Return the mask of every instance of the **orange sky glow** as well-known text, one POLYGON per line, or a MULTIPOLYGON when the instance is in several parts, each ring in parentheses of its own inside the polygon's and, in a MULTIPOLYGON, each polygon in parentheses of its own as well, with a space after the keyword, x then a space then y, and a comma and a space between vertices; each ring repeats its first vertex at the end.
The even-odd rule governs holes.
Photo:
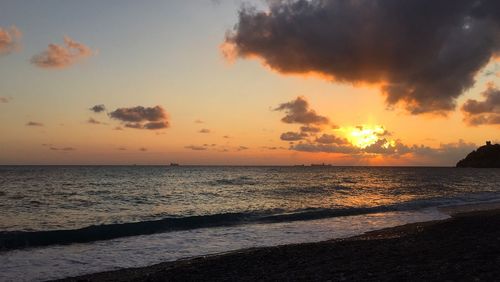
MULTIPOLYGON (((127 21, 134 12, 146 15, 148 10, 137 9, 139 4, 118 8, 104 5, 103 10, 114 11, 112 20, 94 13, 85 3, 65 17, 39 7, 40 19, 20 15, 24 8, 22 4, 5 6, 0 22, 0 85, 0 164, 168 164, 172 162, 195 165, 292 165, 316 163, 339 165, 385 165, 452 166, 467 153, 487 140, 500 142, 500 125, 494 123, 498 111, 495 105, 488 113, 465 112, 465 105, 479 105, 497 91, 500 69, 498 58, 492 55, 488 63, 475 73, 473 86, 447 100, 433 100, 426 91, 430 87, 442 87, 427 83, 422 93, 412 94, 413 88, 403 75, 391 73, 392 62, 379 71, 373 67, 371 60, 350 73, 319 62, 300 68, 305 58, 294 58, 294 66, 279 60, 271 47, 251 40, 266 40, 274 34, 245 35, 246 30, 233 28, 238 21, 239 6, 234 3, 189 3, 180 2, 156 4, 154 11, 139 25, 127 21), (191 22, 184 21, 189 16, 195 19, 191 22), (452 101, 454 106, 451 110, 447 101, 452 101), (400 90, 407 82, 410 87, 400 90)), ((268 17, 273 13, 265 8, 268 17)))

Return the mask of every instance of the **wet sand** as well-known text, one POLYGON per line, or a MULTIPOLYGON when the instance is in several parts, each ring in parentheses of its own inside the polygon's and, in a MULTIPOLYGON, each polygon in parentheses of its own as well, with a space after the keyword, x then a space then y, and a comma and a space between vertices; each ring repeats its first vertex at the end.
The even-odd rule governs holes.
POLYGON ((350 238, 320 242, 249 249, 228 253, 163 263, 147 267, 126 269, 87 275, 63 280, 64 281, 298 281, 447 281, 500 281, 500 209, 482 211, 476 206, 472 206, 446 220, 410 224, 367 233, 363 235, 350 238))

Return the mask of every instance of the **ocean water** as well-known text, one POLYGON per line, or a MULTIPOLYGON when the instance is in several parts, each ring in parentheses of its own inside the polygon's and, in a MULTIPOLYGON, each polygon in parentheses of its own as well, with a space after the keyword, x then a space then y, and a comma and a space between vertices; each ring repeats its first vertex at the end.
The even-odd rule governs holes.
POLYGON ((436 208, 444 206, 500 201, 500 169, 488 169, 359 167, 252 167, 84 166, 0 166, 0 281, 40 281, 126 267, 143 266, 165 261, 230 251, 243 248, 318 241, 355 235, 368 231, 413 222, 447 218, 436 208))

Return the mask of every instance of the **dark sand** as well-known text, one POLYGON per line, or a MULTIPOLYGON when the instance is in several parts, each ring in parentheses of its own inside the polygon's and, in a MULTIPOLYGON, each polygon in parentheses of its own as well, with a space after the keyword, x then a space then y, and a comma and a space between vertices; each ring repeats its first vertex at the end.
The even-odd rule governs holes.
POLYGON ((487 281, 500 281, 500 209, 459 214, 448 220, 411 224, 368 233, 351 238, 314 243, 278 246, 274 247, 250 249, 224 254, 163 263, 147 267, 119 270, 66 279, 65 281, 257 281, 293 281, 297 280, 310 281, 487 281))

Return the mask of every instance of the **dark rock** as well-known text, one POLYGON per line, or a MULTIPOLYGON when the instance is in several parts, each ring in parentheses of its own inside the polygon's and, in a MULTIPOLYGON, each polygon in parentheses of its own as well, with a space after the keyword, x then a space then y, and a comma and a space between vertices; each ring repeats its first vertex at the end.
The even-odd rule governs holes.
POLYGON ((480 147, 476 150, 468 154, 466 158, 459 161, 456 165, 456 167, 463 167, 486 168, 500 168, 500 144, 491 144, 491 142, 486 142, 486 145, 480 147))

